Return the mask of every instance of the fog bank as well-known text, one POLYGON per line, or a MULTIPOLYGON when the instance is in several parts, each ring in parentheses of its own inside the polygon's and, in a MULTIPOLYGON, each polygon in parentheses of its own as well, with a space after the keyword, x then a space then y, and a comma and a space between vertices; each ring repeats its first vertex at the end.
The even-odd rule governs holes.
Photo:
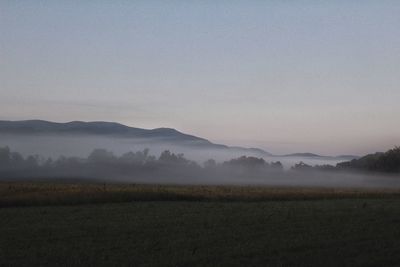
POLYGON ((108 136, 82 135, 32 135, 0 134, 0 147, 9 146, 12 150, 17 151, 23 155, 33 155, 37 154, 47 158, 48 157, 55 159, 61 156, 72 157, 88 157, 91 152, 97 148, 103 148, 119 156, 130 151, 140 151, 147 148, 152 155, 159 156, 163 151, 168 150, 172 151, 178 154, 183 153, 187 159, 193 160, 200 164, 209 159, 214 159, 218 162, 222 162, 227 160, 245 155, 246 156, 261 157, 269 162, 276 161, 280 161, 286 169, 301 161, 310 165, 335 165, 340 162, 348 160, 344 158, 324 158, 302 157, 287 157, 271 156, 260 153, 256 151, 245 151, 233 148, 228 149, 224 148, 219 149, 211 148, 206 148, 199 146, 195 143, 192 144, 188 142, 185 145, 177 144, 171 141, 160 139, 132 138, 128 138, 108 136))
POLYGON ((315 168, 302 164, 297 165, 294 169, 285 170, 280 162, 268 162, 261 158, 242 156, 219 163, 214 160, 209 160, 201 164, 186 158, 181 154, 165 151, 158 156, 152 155, 149 150, 145 150, 126 153, 120 156, 104 149, 97 149, 91 152, 88 157, 67 157, 63 156, 55 160, 45 158, 41 156, 24 156, 7 148, 0 148, 0 180, 35 180, 46 179, 55 181, 60 179, 67 180, 78 180, 86 182, 99 181, 109 183, 141 183, 164 184, 211 185, 253 185, 276 186, 335 187, 370 188, 400 188, 400 174, 380 174, 376 173, 347 171, 339 168, 327 168, 323 169, 315 168))

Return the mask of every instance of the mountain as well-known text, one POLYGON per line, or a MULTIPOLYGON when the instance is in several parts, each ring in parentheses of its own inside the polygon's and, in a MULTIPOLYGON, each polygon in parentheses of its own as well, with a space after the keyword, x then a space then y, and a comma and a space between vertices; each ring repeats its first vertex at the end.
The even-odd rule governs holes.
POLYGON ((91 122, 75 121, 64 123, 59 123, 41 120, 8 121, 0 120, 0 134, 6 134, 14 136, 55 136, 59 137, 78 136, 93 136, 118 138, 136 140, 143 140, 147 143, 154 143, 161 142, 165 144, 171 144, 196 150, 211 149, 220 153, 228 152, 237 155, 246 155, 260 157, 274 157, 278 160, 286 158, 301 158, 313 160, 317 159, 328 160, 350 160, 358 158, 357 156, 346 155, 334 157, 328 156, 323 156, 311 153, 296 153, 279 156, 258 148, 247 148, 234 146, 232 147, 221 144, 215 144, 206 139, 180 132, 175 129, 169 128, 146 129, 131 127, 119 123, 111 122, 97 121, 91 122))
POLYGON ((75 121, 64 123, 59 123, 40 120, 27 120, 23 121, 0 121, 0 134, 25 135, 50 135, 65 136, 78 135, 101 136, 124 138, 130 138, 143 139, 149 142, 154 141, 159 141, 187 147, 194 147, 197 149, 213 149, 234 151, 238 152, 255 154, 261 156, 271 156, 271 154, 265 151, 260 149, 237 147, 230 147, 220 144, 215 144, 203 138, 183 133, 171 128, 164 128, 148 129, 136 128, 113 122, 105 122, 101 121, 91 122, 75 121))
POLYGON ((325 157, 327 156, 322 156, 317 154, 309 153, 295 153, 291 154, 283 155, 283 157, 325 157))
POLYGON ((369 154, 360 158, 345 162, 337 164, 337 168, 347 169, 351 169, 369 171, 383 172, 394 173, 400 173, 400 147, 396 147, 393 149, 391 149, 385 152, 377 152, 373 154, 369 154))
POLYGON ((332 160, 336 159, 345 160, 349 160, 358 159, 359 157, 360 156, 350 155, 344 155, 332 156, 328 156, 320 155, 312 153, 295 153, 291 154, 284 155, 281 157, 288 157, 288 158, 292 157, 297 158, 297 157, 306 158, 313 158, 328 159, 332 159, 332 160))
POLYGON ((348 160, 359 159, 360 157, 361 156, 351 155, 338 155, 340 156, 336 156, 336 158, 344 159, 348 160))
POLYGON ((29 134, 78 134, 101 135, 110 135, 122 137, 158 138, 182 140, 187 141, 194 141, 206 144, 211 144, 209 141, 195 136, 184 134, 174 129, 166 128, 158 128, 150 130, 130 127, 122 124, 111 122, 89 122, 75 121, 64 123, 58 123, 40 120, 28 120, 26 121, 0 121, 0 133, 29 134))

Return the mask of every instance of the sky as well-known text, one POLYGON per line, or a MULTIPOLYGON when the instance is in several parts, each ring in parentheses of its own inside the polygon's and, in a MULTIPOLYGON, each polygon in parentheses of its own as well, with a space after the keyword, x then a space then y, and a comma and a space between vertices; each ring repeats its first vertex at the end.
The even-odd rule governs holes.
POLYGON ((389 149, 400 143, 400 1, 170 1, 0 1, 0 120, 42 119, 61 122, 77 120, 90 121, 115 121, 135 127, 148 128, 169 127, 205 138, 217 143, 263 148, 273 153, 310 152, 332 155, 343 154, 362 154, 389 149))

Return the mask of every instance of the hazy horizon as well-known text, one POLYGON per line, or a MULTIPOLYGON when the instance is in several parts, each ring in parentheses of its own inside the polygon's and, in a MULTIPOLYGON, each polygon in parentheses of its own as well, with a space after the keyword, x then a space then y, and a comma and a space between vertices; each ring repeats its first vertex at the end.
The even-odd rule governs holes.
MULTIPOLYGON (((199 151, 189 143, 182 140, 174 144, 163 139, 153 138, 149 136, 145 137, 127 136, 118 134, 90 133, 78 133, 62 132, 58 133, 50 131, 42 132, 43 128, 34 134, 28 132, 14 131, 12 126, 7 126, 5 131, 0 133, 0 147, 7 147, 14 148, 26 155, 45 153, 41 156, 49 156, 55 158, 65 155, 70 156, 86 156, 93 150, 97 148, 102 148, 107 149, 118 154, 135 150, 150 149, 151 152, 159 154, 163 151, 168 150, 178 153, 182 153, 189 157, 189 159, 201 162, 211 158, 219 160, 225 160, 243 155, 261 157, 268 161, 283 160, 282 156, 289 155, 293 156, 298 153, 311 153, 316 154, 311 151, 293 151, 283 154, 276 154, 266 155, 271 152, 264 148, 265 155, 260 154, 256 151, 251 151, 251 149, 258 149, 261 147, 239 146, 213 142, 205 138, 175 129, 180 133, 209 141, 215 145, 223 145, 233 149, 238 148, 237 153, 218 151, 220 149, 199 148, 199 151)), ((301 156, 297 158, 297 162, 303 161, 312 164, 312 162, 323 164, 337 164, 333 162, 347 161, 346 156, 351 156, 360 157, 365 155, 345 154, 338 154, 334 155, 324 154, 318 154, 320 156, 324 156, 333 157, 330 159, 314 159, 307 156, 301 156)), ((77 122, 79 120, 71 121, 49 121, 38 119, 31 120, 0 120, 0 122, 33 122, 38 121, 63 124, 77 122)), ((129 125, 125 125, 118 122, 94 121, 79 121, 85 123, 114 123, 138 129, 144 129, 129 125)), ((291 163, 296 163, 296 158, 288 158, 291 163)), ((155 130, 169 127, 162 127, 160 128, 149 128, 144 130, 155 130)), ((373 151, 370 153, 381 152, 383 151, 373 151)))
POLYGON ((39 119, 59 122, 76 121, 109 121, 146 129, 166 127, 230 146, 258 147, 274 154, 306 152, 328 155, 356 154, 361 155, 389 149, 400 144, 400 1, 365 1, 361 4, 351 1, 337 1, 326 3, 314 1, 285 2, 281 1, 255 2, 241 1, 195 1, 191 2, 171 1, 121 1, 71 2, 1 1, 0 6, 0 120, 20 120, 39 119))

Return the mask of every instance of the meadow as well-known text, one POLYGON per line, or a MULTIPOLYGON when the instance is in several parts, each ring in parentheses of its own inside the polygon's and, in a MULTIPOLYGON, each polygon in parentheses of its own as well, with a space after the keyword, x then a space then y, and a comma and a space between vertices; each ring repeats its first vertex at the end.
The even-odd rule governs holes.
POLYGON ((0 187, 0 266, 246 266, 398 266, 400 262, 400 192, 396 190, 305 188, 284 187, 276 188, 263 187, 149 185, 96 184, 40 182, 1 182, 0 187))

